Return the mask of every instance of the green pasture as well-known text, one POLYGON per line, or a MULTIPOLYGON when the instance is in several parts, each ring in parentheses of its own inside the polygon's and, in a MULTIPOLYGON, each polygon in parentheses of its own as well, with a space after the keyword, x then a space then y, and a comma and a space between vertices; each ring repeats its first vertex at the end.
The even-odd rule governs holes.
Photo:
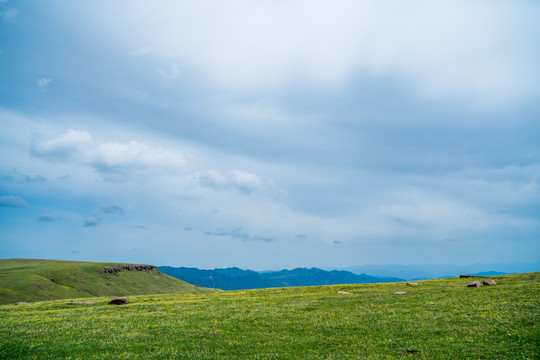
POLYGON ((496 277, 497 285, 469 289, 466 284, 475 279, 452 279, 421 281, 414 287, 404 283, 286 288, 223 292, 196 295, 190 294, 130 296, 128 305, 107 305, 109 297, 77 299, 93 304, 69 305, 67 300, 0 306, 0 359, 351 359, 540 359, 540 272, 496 277), (399 291, 407 291, 401 295, 395 295, 399 291))

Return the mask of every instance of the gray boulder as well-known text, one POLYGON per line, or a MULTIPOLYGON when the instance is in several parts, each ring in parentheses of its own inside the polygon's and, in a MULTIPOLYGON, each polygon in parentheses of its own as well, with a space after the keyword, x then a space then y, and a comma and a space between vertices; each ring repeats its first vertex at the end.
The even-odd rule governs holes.
POLYGON ((488 286, 492 285, 496 285, 497 283, 493 280, 489 278, 489 279, 484 280, 482 284, 488 286))

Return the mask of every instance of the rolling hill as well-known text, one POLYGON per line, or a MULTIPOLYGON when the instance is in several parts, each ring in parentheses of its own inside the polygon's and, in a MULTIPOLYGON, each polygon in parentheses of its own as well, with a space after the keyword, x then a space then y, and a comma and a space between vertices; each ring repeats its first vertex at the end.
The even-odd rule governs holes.
POLYGON ((210 292, 215 290, 198 287, 168 276, 158 271, 156 267, 145 265, 48 260, 26 259, 0 259, 0 304, 4 304, 70 298, 77 298, 93 296, 117 296, 170 293, 183 293, 198 294, 210 292))
POLYGON ((204 270, 193 268, 161 266, 159 270, 171 276, 195 285, 226 290, 233 290, 254 289, 278 287, 330 285, 343 284, 368 283, 397 282, 404 280, 392 277, 376 277, 363 274, 357 275, 347 271, 327 271, 316 268, 298 268, 291 270, 285 270, 269 272, 257 272, 250 270, 245 270, 234 267, 222 269, 204 270))

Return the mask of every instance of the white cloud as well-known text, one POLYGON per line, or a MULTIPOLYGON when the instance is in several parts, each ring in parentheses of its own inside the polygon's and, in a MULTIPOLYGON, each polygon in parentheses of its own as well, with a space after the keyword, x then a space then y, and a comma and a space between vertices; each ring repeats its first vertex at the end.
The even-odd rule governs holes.
POLYGON ((158 146, 152 146, 132 140, 127 143, 109 142, 100 145, 92 152, 92 163, 96 170, 103 174, 116 174, 122 176, 134 171, 138 171, 150 168, 163 169, 178 169, 183 167, 186 163, 184 159, 177 153, 171 150, 164 149, 158 146))
POLYGON ((30 151, 34 156, 51 159, 67 159, 72 158, 84 151, 92 144, 93 140, 89 132, 70 129, 67 132, 52 138, 48 138, 42 135, 37 136, 32 139, 30 151))
POLYGON ((120 142, 109 142, 97 143, 88 132, 69 129, 67 132, 51 138, 40 135, 33 138, 31 144, 31 154, 39 158, 55 161, 73 161, 92 168, 106 179, 120 181, 128 180, 133 174, 148 171, 175 171, 182 168, 186 165, 186 161, 177 151, 159 146, 152 146, 145 143, 132 140, 124 143, 120 142))
POLYGON ((40 78, 39 80, 38 78, 37 84, 38 86, 41 90, 43 92, 47 91, 47 90, 49 87, 52 80, 48 78, 40 78))
POLYGON ((231 179, 230 181, 233 187, 235 188, 243 194, 248 194, 255 190, 260 189, 263 185, 259 177, 255 175, 248 172, 240 171, 233 171, 231 174, 231 179))

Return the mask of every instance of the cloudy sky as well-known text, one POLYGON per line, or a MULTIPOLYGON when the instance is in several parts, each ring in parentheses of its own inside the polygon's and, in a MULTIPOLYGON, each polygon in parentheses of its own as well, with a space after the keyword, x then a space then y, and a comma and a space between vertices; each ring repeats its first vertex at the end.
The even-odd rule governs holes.
POLYGON ((206 268, 234 266, 259 270, 313 266, 344 266, 366 264, 455 264, 540 261, 540 1, 444 1, 289 1, 285 0, 181 1, 30 1, 0 0, 0 256, 145 263, 206 268))

